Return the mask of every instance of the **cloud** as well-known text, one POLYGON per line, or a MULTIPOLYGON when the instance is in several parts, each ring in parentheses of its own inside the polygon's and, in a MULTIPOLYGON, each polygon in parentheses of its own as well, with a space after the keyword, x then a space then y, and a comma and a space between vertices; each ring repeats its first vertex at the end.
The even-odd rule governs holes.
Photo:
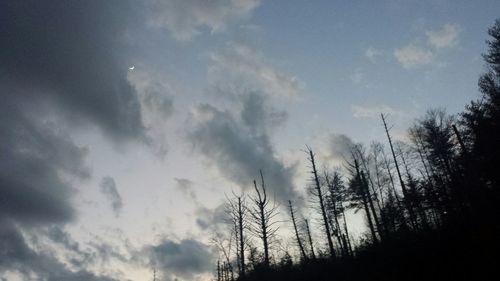
POLYGON ((408 69, 413 68, 420 66, 427 65, 433 62, 434 54, 429 50, 410 44, 408 46, 394 50, 394 55, 398 61, 403 67, 408 69))
POLYGON ((127 75, 128 81, 132 84, 141 100, 141 104, 144 108, 143 112, 146 118, 146 123, 151 123, 153 116, 148 115, 154 115, 163 120, 171 117, 174 112, 174 103, 173 96, 175 91, 171 88, 170 82, 166 80, 164 75, 159 74, 153 70, 145 70, 146 67, 142 65, 138 65, 133 71, 129 71, 127 75))
POLYGON ((350 159, 351 151, 355 144, 351 138, 343 134, 330 134, 327 138, 324 146, 324 150, 326 153, 324 156, 328 162, 331 162, 340 167, 344 164, 346 159, 350 159))
POLYGON ((231 43, 224 51, 210 53, 210 64, 208 72, 209 82, 216 91, 228 94, 233 95, 243 92, 257 91, 268 96, 286 98, 292 98, 298 96, 305 85, 295 76, 289 74, 277 68, 273 65, 269 63, 269 59, 265 57, 262 53, 250 47, 241 44, 231 43))
POLYGON ((226 225, 228 221, 227 219, 228 217, 225 204, 221 204, 214 208, 210 209, 200 205, 196 211, 196 224, 203 230, 209 229, 215 233, 219 231, 218 230, 220 225, 226 225))
POLYGON ((395 116, 402 116, 403 112, 396 110, 393 108, 387 105, 366 106, 358 105, 355 105, 351 106, 351 111, 354 117, 357 118, 361 118, 380 119, 380 115, 381 113, 388 114, 395 116))
POLYGON ((271 140, 272 133, 286 122, 288 115, 286 110, 279 108, 288 100, 299 95, 301 91, 301 84, 297 78, 282 71, 270 64, 263 54, 247 46, 232 43, 226 49, 211 54, 208 75, 210 86, 208 91, 222 100, 224 105, 229 105, 226 110, 212 104, 200 104, 192 112, 188 122, 186 136, 194 151, 202 155, 209 163, 215 167, 224 178, 236 184, 243 190, 251 188, 253 179, 257 178, 259 169, 262 169, 271 194, 275 194, 278 200, 286 204, 286 200, 297 198, 293 183, 295 171, 293 166, 286 166, 277 154, 271 140))
MULTIPOLYGON (((27 243, 27 241, 18 227, 8 219, 0 219, 1 226, 0 231, 0 255, 0 277, 7 278, 9 272, 25 278, 21 280, 26 280, 30 279, 53 281, 59 280, 80 281, 116 281, 116 279, 105 276, 100 276, 84 269, 70 270, 65 263, 61 262, 45 251, 37 251, 27 243)), ((64 240, 66 238, 58 237, 56 233, 54 239, 60 239, 64 240)))
POLYGON ((80 252, 80 248, 78 242, 74 241, 67 232, 66 232, 60 227, 56 225, 55 225, 48 227, 47 234, 48 238, 52 241, 56 243, 62 244, 65 248, 75 252, 80 252))
POLYGON ((176 187, 185 195, 195 202, 197 202, 197 197, 195 192, 193 188, 193 184, 194 184, 191 180, 183 178, 174 178, 174 180, 176 183, 176 187))
POLYGON ((355 83, 355 84, 359 84, 363 81, 364 77, 363 73, 358 69, 350 76, 351 81, 355 83))
POLYGON ((135 92, 127 80, 128 65, 119 57, 122 46, 119 36, 123 34, 126 22, 130 15, 122 1, 90 1, 78 2, 68 5, 67 1, 57 0, 44 3, 34 0, 21 2, 13 2, 2 6, 0 13, 2 20, 2 28, 0 32, 0 39, 3 43, 0 53, 2 80, 2 90, 5 94, 4 98, 15 102, 20 111, 25 110, 26 104, 49 104, 55 107, 51 110, 65 116, 65 120, 78 124, 91 124, 100 128, 103 132, 117 141, 128 139, 144 139, 145 131, 141 118, 140 105, 135 92), (25 15, 23 21, 19 22, 19 14, 25 15))
POLYGON ((195 0, 152 0, 151 5, 152 15, 150 21, 151 26, 166 28, 172 35, 176 39, 180 41, 188 41, 200 34, 203 27, 209 28, 212 33, 217 32, 224 29, 229 23, 244 19, 250 16, 255 9, 260 5, 261 0, 221 0, 217 1, 195 0))
POLYGON ((0 40, 4 42, 0 51, 0 90, 3 94, 0 106, 0 133, 3 137, 0 143, 0 199, 0 212, 24 225, 51 223, 66 223, 76 216, 70 200, 74 191, 70 184, 75 180, 84 180, 90 176, 90 170, 85 164, 86 148, 75 145, 70 136, 70 131, 90 125, 100 128, 110 138, 117 141, 143 139, 145 133, 136 94, 127 81, 126 74, 127 68, 119 62, 117 55, 119 51, 117 37, 123 30, 126 11, 122 9, 121 1, 90 1, 71 3, 57 0, 46 3, 28 0, 23 2, 11 1, 0 6, 1 21, 0 40), (20 22, 19 15, 26 15, 20 22))
POLYGON ((253 179, 257 178, 259 169, 262 169, 263 173, 271 194, 275 194, 280 202, 285 203, 287 200, 297 198, 293 185, 294 168, 285 166, 277 156, 275 151, 266 132, 254 130, 261 124, 254 126, 243 121, 240 116, 234 116, 230 111, 222 111, 209 104, 201 104, 196 110, 194 116, 195 121, 188 135, 188 139, 195 150, 207 158, 216 167, 223 177, 237 184, 243 189, 251 188, 253 179))
POLYGON ((273 129, 282 124, 287 120, 288 115, 286 111, 278 110, 276 108, 272 107, 266 103, 266 99, 261 95, 254 92, 252 92, 245 97, 243 101, 243 107, 240 114, 242 122, 254 133, 258 134, 261 133, 267 133, 268 129, 273 129))
MULTIPOLYGON (((78 244, 72 244, 68 237, 54 228, 48 233, 42 230, 51 227, 61 227, 77 218, 77 213, 72 203, 73 196, 77 191, 73 186, 80 181, 88 180, 92 173, 86 162, 88 148, 76 144, 71 135, 80 130, 96 128, 115 144, 130 141, 145 141, 147 132, 143 124, 140 103, 136 92, 127 79, 128 68, 122 38, 128 22, 133 15, 123 1, 70 1, 56 0, 43 3, 35 0, 22 1, 5 1, 0 4, 0 18, 2 18, 0 58, 0 90, 2 94, 0 110, 0 226, 0 277, 7 270, 37 280, 115 280, 96 275, 83 265, 60 259, 59 251, 43 250, 46 245, 35 242, 44 239, 77 252, 78 244)), ((85 256, 84 251, 77 254, 85 256)))
POLYGON ((365 57, 373 63, 376 62, 377 58, 382 56, 383 55, 382 52, 372 47, 368 47, 370 48, 366 49, 365 54, 364 52, 365 57))
POLYGON ((111 206, 116 216, 120 214, 123 204, 122 199, 116 187, 116 185, 115 181, 112 177, 106 176, 101 179, 100 186, 100 192, 105 195, 111 204, 111 206))
POLYGON ((148 255, 151 265, 163 272, 163 275, 169 278, 168 280, 173 280, 178 277, 185 279, 194 280, 194 277, 206 273, 212 272, 213 268, 214 256, 209 247, 206 245, 194 239, 183 239, 178 242, 166 239, 155 245, 146 247, 143 252, 148 255))
POLYGON ((28 225, 50 223, 62 223, 73 220, 75 213, 70 203, 70 198, 73 192, 69 184, 69 179, 75 179, 84 180, 90 176, 90 171, 83 161, 88 151, 84 148, 76 146, 68 135, 60 131, 55 124, 47 121, 36 120, 36 116, 24 115, 18 112, 15 106, 7 99, 0 104, 0 134, 2 138, 0 145, 0 199, 0 213, 3 215, 28 225))
POLYGON ((440 30, 431 30, 425 32, 427 39, 427 46, 424 44, 420 44, 412 43, 404 47, 400 48, 394 50, 394 55, 398 62, 405 68, 409 69, 431 64, 435 61, 437 55, 439 55, 439 49, 451 48, 457 45, 460 32, 460 27, 456 24, 445 24, 440 30))
POLYGON ((445 24, 441 29, 433 31, 428 31, 426 32, 428 43, 432 46, 436 48, 450 48, 456 46, 458 42, 458 38, 460 33, 460 29, 458 25, 454 24, 445 24))
POLYGON ((148 145, 155 153, 161 159, 165 157, 168 151, 167 135, 166 128, 167 124, 166 120, 172 117, 175 112, 174 96, 176 92, 171 85, 170 81, 166 77, 167 75, 153 69, 148 68, 143 65, 137 65, 133 71, 129 71, 128 76, 128 80, 133 86, 140 100, 142 115, 142 121, 147 128, 147 132, 150 137, 148 140, 148 145))

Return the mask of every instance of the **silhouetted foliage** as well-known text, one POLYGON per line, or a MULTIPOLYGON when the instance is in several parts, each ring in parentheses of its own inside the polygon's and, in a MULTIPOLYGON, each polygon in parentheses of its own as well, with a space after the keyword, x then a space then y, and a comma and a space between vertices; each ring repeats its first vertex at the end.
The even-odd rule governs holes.
MULTIPOLYGON (((265 239, 272 207, 266 212, 266 193, 263 177, 261 190, 254 184, 257 195, 252 201, 256 207, 251 213, 259 226, 257 232, 264 245, 264 263, 256 247, 245 248, 241 244, 237 253, 240 268, 238 280, 470 280, 477 280, 480 275, 489 274, 493 277, 499 260, 500 210, 500 18, 489 30, 488 52, 483 56, 488 68, 478 81, 481 98, 470 103, 460 115, 448 115, 444 109, 431 109, 421 118, 416 120, 408 131, 408 142, 395 141, 391 135, 388 116, 381 114, 383 132, 387 138, 387 147, 380 143, 372 143, 367 150, 362 144, 353 144, 349 155, 344 155, 346 169, 320 172, 313 150, 308 147, 306 153, 312 180, 308 190, 314 200, 312 208, 320 219, 318 226, 326 243, 315 247, 312 241, 309 224, 306 219, 306 233, 301 232, 296 209, 289 200, 290 225, 299 258, 294 263, 294 256, 287 250, 272 264, 265 239), (347 213, 363 211, 368 232, 356 242, 349 233, 347 213), (244 251, 248 252, 252 267, 245 276, 244 251)), ((230 200, 237 241, 242 242, 243 231, 240 196, 236 201, 230 200)), ((218 280, 223 280, 225 264, 230 264, 230 258, 217 265, 218 280)))

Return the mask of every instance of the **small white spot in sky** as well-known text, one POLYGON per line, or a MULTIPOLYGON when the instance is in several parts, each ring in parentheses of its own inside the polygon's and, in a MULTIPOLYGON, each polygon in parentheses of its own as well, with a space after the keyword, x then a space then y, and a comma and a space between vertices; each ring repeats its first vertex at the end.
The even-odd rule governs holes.
POLYGON ((130 65, 129 70, 134 70, 135 68, 135 66, 131 66, 130 65))

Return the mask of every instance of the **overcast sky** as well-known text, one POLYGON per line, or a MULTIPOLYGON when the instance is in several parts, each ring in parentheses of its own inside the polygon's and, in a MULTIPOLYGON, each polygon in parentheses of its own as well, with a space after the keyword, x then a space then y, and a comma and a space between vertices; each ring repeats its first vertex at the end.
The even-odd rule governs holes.
POLYGON ((445 107, 450 114, 460 111, 468 101, 478 96, 477 80, 484 67, 481 55, 485 50, 488 29, 499 15, 500 1, 444 0, 321 1, 280 0, 156 0, 138 1, 9 0, 0 2, 0 275, 3 280, 152 280, 152 267, 157 268, 162 280, 209 280, 217 254, 210 245, 210 237, 222 223, 224 195, 249 189, 261 168, 277 202, 303 199, 307 173, 305 143, 320 155, 321 167, 339 164, 346 143, 384 140, 378 113, 387 112, 396 138, 403 138, 408 125, 430 107, 445 107))

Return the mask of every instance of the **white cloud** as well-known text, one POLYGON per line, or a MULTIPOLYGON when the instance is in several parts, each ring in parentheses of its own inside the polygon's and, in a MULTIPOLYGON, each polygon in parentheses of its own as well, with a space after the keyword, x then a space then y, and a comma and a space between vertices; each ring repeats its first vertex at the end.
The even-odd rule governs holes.
POLYGON ((460 32, 460 27, 456 24, 446 24, 437 30, 430 30, 425 32, 427 39, 424 44, 422 42, 422 38, 417 38, 413 41, 418 43, 411 43, 404 47, 400 48, 394 50, 394 55, 399 63, 404 67, 408 69, 430 64, 434 62, 436 58, 436 56, 440 54, 439 49, 451 48, 457 45, 460 32))
POLYGON ((429 45, 430 45, 436 48, 447 48, 454 47, 458 43, 458 39, 460 31, 459 25, 454 24, 445 24, 441 29, 433 31, 427 31, 426 33, 429 45))
POLYGON ((211 61, 209 68, 209 82, 219 90, 230 90, 233 94, 238 92, 238 89, 245 91, 252 90, 264 93, 268 96, 283 97, 294 97, 298 96, 303 87, 303 83, 295 76, 289 74, 278 69, 270 63, 268 59, 260 52, 245 45, 232 43, 223 52, 212 53, 210 57, 211 61), (229 87, 229 89, 220 89, 220 86, 229 87))
POLYGON ((429 64, 433 62, 434 56, 433 52, 424 48, 420 47, 411 44, 405 47, 394 50, 394 55, 398 61, 403 67, 407 69, 429 64))
POLYGON ((387 114, 394 116, 399 116, 403 115, 403 112, 396 110, 393 108, 387 105, 366 106, 360 105, 353 105, 351 108, 352 113, 355 118, 380 118, 380 113, 387 114))
POLYGON ((260 0, 220 0, 216 1, 198 0, 152 0, 152 16, 150 22, 153 26, 166 28, 172 34, 174 38, 180 41, 189 41, 197 35, 201 33, 200 29, 203 27, 209 28, 211 32, 216 32, 224 29, 230 22, 243 19, 249 17, 254 10, 260 5, 260 0))
POLYGON ((364 79, 364 74, 360 71, 362 70, 357 69, 350 77, 351 81, 355 83, 356 84, 360 84, 364 79))
POLYGON ((382 56, 382 52, 372 47, 369 47, 365 52, 365 57, 367 57, 371 62, 375 62, 378 57, 382 56))

